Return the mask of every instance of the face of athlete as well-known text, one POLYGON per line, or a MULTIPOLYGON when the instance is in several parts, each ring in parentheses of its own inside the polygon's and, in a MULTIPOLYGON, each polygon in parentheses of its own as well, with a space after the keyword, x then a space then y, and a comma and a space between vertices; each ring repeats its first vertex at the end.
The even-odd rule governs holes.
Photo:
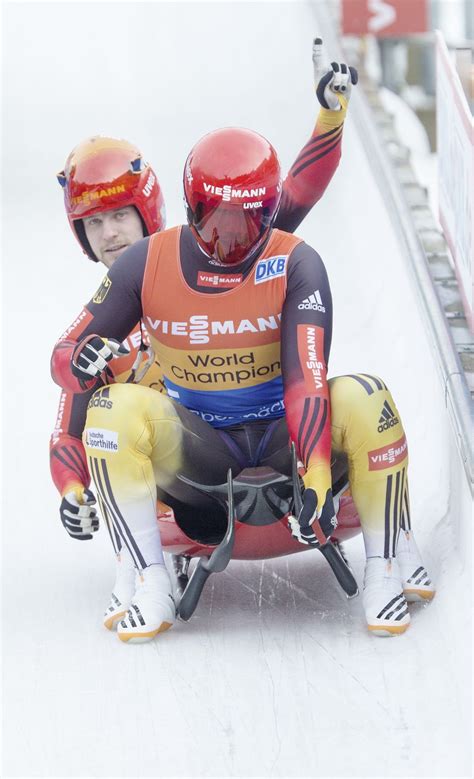
POLYGON ((144 237, 142 223, 136 209, 132 206, 118 208, 93 215, 84 219, 84 225, 85 233, 94 254, 109 269, 115 261, 126 249, 137 241, 144 237))

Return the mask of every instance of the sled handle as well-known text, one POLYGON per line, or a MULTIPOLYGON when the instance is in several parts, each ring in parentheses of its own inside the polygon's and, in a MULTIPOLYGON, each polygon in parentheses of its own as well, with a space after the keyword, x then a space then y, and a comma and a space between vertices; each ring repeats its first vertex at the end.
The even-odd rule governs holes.
POLYGON ((203 561, 201 558, 193 572, 179 603, 178 610, 179 617, 184 621, 188 621, 194 612, 201 596, 204 586, 210 574, 211 573, 202 566, 203 561))
POLYGON ((209 558, 201 558, 192 574, 180 601, 178 611, 180 618, 186 621, 192 616, 197 606, 205 584, 211 573, 224 571, 230 561, 233 549, 235 536, 235 516, 232 473, 230 468, 227 474, 227 504, 228 512, 226 532, 221 542, 213 551, 209 558))
POLYGON ((291 447, 292 476, 294 506, 293 511, 296 517, 298 517, 301 511, 303 503, 301 493, 299 480, 296 447, 294 442, 292 442, 291 447))
POLYGON ((348 598, 355 597, 359 592, 357 583, 353 574, 349 567, 335 546, 330 541, 322 546, 318 547, 321 552, 330 566, 340 585, 346 594, 348 598))

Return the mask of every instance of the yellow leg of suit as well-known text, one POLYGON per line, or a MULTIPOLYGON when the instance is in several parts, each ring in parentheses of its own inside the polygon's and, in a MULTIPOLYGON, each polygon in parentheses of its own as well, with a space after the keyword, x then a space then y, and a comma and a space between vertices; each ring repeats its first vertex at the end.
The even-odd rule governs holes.
POLYGON ((117 384, 100 389, 94 396, 97 405, 90 404, 83 438, 91 472, 99 497, 114 522, 114 526, 129 549, 137 567, 142 569, 151 564, 164 562, 156 520, 156 484, 158 479, 164 486, 180 465, 180 426, 173 406, 167 397, 151 389, 137 385, 117 384), (157 421, 160 427, 159 448, 157 448, 157 421))
POLYGON ((91 473, 99 498, 106 508, 115 528, 130 551, 137 567, 141 569, 149 565, 163 561, 156 515, 157 485, 161 493, 168 494, 197 514, 201 507, 207 508, 212 501, 181 481, 176 474, 182 474, 202 484, 225 482, 228 468, 236 475, 241 469, 228 447, 215 430, 199 417, 173 401, 167 396, 147 387, 130 384, 116 384, 101 389, 94 395, 89 407, 83 439, 91 473))
MULTIPOLYGON (((206 506, 206 499, 177 478, 178 472, 202 484, 219 484, 225 482, 228 467, 235 475, 242 469, 217 431, 194 414, 162 394, 143 386, 128 384, 116 384, 97 391, 88 412, 84 440, 91 473, 100 499, 105 505, 117 531, 128 547, 139 569, 163 560, 156 518, 156 486, 184 504, 194 507, 206 506)), ((330 381, 333 450, 347 453, 352 494, 360 517, 368 556, 394 557, 398 532, 408 507, 406 470, 408 462, 404 431, 394 401, 383 382, 378 378, 360 374, 338 377, 330 381)))
POLYGON ((400 416, 390 393, 381 379, 363 374, 356 374, 352 376, 341 376, 330 380, 331 413, 332 419, 332 446, 335 451, 344 451, 348 457, 351 492, 360 517, 367 556, 393 557, 396 553, 396 543, 400 527, 408 523, 409 514, 407 476, 408 454, 405 436, 400 416))

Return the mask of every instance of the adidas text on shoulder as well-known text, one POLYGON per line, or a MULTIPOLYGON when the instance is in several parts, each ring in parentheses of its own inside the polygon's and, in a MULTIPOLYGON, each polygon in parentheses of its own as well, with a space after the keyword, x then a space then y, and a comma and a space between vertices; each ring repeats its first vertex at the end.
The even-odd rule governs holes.
POLYGON ((298 306, 298 310, 315 310, 320 312, 325 313, 326 310, 323 304, 321 296, 319 290, 315 290, 312 294, 303 300, 298 306))

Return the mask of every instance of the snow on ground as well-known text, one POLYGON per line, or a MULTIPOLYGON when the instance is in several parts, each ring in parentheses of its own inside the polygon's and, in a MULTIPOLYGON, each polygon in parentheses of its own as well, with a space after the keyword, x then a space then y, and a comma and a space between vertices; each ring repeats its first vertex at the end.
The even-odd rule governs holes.
MULTIPOLYGON (((4 776, 192 776, 290 777, 329 776, 467 776, 470 772, 470 617, 469 496, 456 485, 460 467, 444 409, 444 399, 401 252, 356 131, 348 119, 341 166, 327 194, 298 232, 321 252, 329 271, 336 309, 331 374, 359 371, 380 373, 392 388, 409 437, 414 525, 428 565, 439 583, 439 595, 429 607, 412 606, 412 625, 406 635, 386 641, 366 634, 360 598, 347 602, 318 551, 263 563, 232 562, 227 571, 210 579, 195 617, 145 646, 125 646, 101 627, 101 614, 110 591, 113 563, 105 530, 91 543, 75 544, 60 527, 57 496, 48 476, 47 445, 59 395, 47 372, 52 343, 97 287, 103 271, 83 259, 67 227, 56 177, 70 149, 82 138, 100 132, 126 137, 142 147, 158 173, 166 197, 169 226, 183 220, 180 171, 194 140, 217 126, 237 124, 260 130, 278 147, 286 169, 310 134, 317 108, 312 91, 311 38, 318 34, 310 6, 296 2, 271 4, 61 3, 8 4, 4 11, 5 88, 4 237, 7 331, 4 372, 16 378, 8 391, 5 417, 6 464, 3 550, 4 776)), ((357 537, 346 548, 360 583, 364 564, 362 541, 357 537)))

